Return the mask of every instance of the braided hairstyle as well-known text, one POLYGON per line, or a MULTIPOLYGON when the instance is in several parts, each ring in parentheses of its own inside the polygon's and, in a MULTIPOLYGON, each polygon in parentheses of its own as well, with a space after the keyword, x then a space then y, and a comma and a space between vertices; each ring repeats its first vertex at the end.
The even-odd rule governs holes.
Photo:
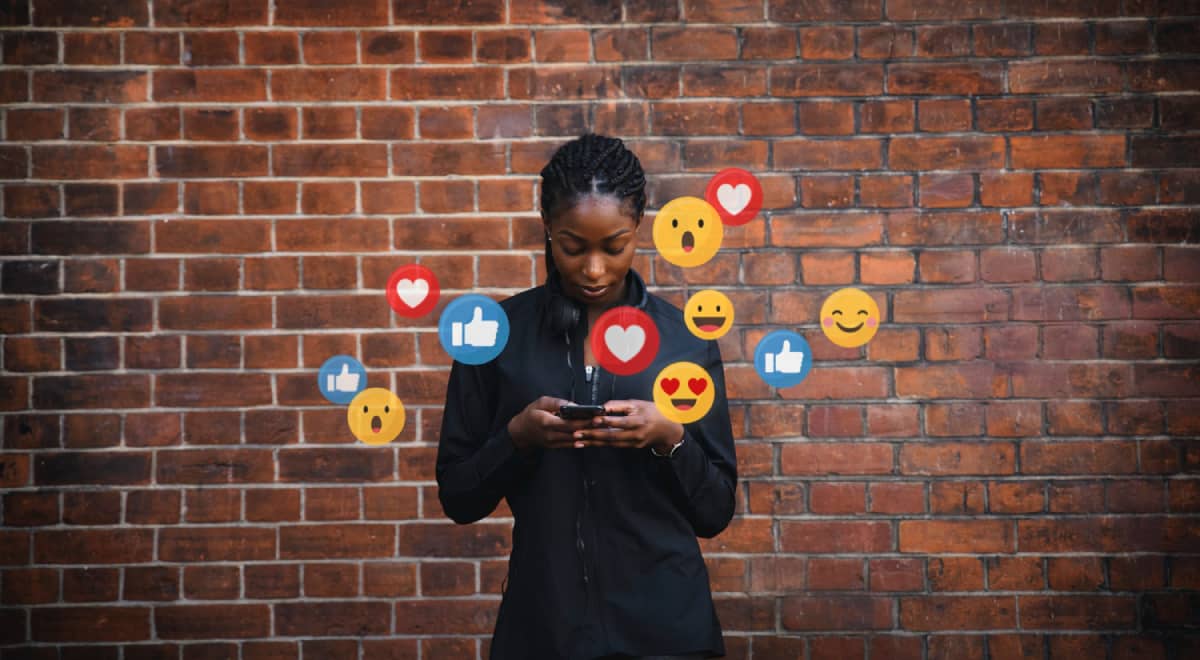
MULTIPOLYGON (((582 197, 589 195, 611 195, 619 199, 636 223, 640 223, 646 206, 645 175, 638 158, 617 138, 588 133, 561 146, 541 172, 541 214, 545 223, 574 204, 582 197)), ((545 256, 548 274, 556 271, 547 234, 545 256)))

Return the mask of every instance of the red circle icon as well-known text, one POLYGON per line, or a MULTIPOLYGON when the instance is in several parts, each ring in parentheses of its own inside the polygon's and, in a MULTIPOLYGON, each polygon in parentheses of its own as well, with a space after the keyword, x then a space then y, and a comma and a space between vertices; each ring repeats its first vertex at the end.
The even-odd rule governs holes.
POLYGON ((632 306, 621 306, 609 310, 600 316, 591 331, 590 338, 593 353, 602 368, 617 375, 633 375, 647 368, 657 355, 660 339, 656 324, 647 314, 632 306))
POLYGON ((390 275, 387 285, 386 294, 389 305, 399 315, 415 318, 430 312, 437 304, 440 294, 440 284, 431 270, 419 264, 410 264, 399 268, 390 275))
POLYGON ((705 193, 705 198, 718 212, 724 224, 728 226, 743 225, 756 217, 762 207, 763 199, 762 188, 756 177, 748 171, 738 168, 726 168, 717 173, 708 183, 705 193))

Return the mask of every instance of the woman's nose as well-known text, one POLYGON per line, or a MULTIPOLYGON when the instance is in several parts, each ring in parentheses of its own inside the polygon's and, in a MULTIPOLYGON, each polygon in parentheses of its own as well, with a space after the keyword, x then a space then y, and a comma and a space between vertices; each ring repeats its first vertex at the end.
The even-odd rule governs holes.
POLYGON ((605 271, 603 259, 598 256, 594 256, 589 258, 585 261, 584 268, 584 274, 590 278, 594 279, 600 277, 605 271))

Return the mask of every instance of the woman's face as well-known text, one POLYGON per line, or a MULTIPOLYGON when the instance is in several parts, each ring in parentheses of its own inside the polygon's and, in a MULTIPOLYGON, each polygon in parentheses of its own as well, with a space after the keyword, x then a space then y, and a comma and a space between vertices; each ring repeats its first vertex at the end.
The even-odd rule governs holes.
POLYGON ((565 294, 589 306, 607 306, 620 300, 624 293, 624 280, 634 258, 637 223, 622 206, 621 201, 612 195, 587 195, 558 215, 548 220, 546 228, 551 238, 552 255, 561 277, 565 294))

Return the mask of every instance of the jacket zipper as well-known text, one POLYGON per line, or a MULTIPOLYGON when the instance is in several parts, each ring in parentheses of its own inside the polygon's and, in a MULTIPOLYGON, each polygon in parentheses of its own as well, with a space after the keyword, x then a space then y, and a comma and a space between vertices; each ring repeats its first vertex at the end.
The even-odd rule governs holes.
MULTIPOLYGON (((585 585, 589 583, 589 575, 585 541, 583 536, 582 523, 584 512, 590 500, 588 482, 586 473, 582 478, 583 486, 583 500, 580 511, 577 515, 576 526, 576 541, 582 569, 582 579, 585 585)), ((593 367, 589 365, 585 365, 585 383, 591 384, 593 378, 593 367)))

